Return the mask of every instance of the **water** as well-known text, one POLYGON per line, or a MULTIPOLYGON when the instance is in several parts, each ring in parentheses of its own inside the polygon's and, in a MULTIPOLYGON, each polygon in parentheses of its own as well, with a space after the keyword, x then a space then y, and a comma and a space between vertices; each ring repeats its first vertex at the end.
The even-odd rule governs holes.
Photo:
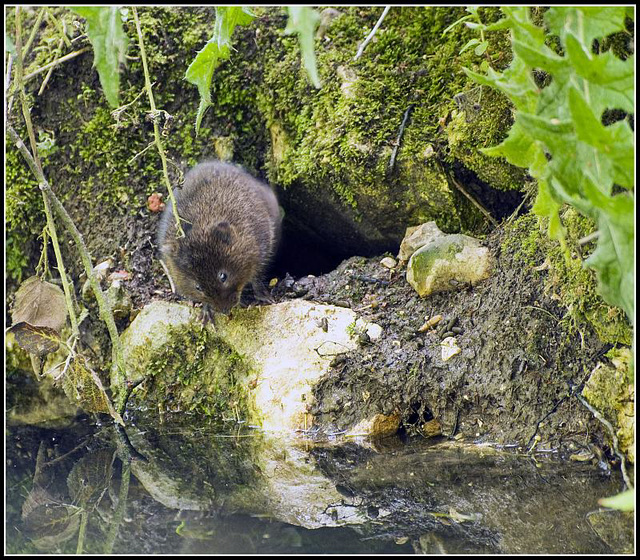
POLYGON ((6 550, 10 553, 103 553, 126 554, 237 553, 279 554, 546 553, 605 553, 630 551, 633 543, 632 521, 617 512, 600 511, 596 499, 619 492, 622 483, 618 474, 604 472, 596 464, 542 456, 531 457, 441 442, 435 444, 391 438, 375 443, 363 441, 316 443, 270 437, 247 427, 192 426, 193 422, 140 421, 123 431, 109 426, 97 427, 88 418, 62 430, 10 425, 7 434, 6 550))

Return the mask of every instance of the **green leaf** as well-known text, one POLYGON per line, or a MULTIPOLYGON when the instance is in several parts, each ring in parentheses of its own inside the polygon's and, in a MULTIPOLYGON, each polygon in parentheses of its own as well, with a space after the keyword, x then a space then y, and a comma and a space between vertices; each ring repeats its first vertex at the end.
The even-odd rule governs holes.
MULTIPOLYGON (((608 169, 611 175, 610 180, 627 188, 634 188, 634 168, 635 162, 633 133, 626 122, 618 122, 606 127, 596 117, 581 93, 573 86, 569 91, 569 104, 578 139, 594 148, 592 159, 595 165, 608 169)), ((610 188, 605 189, 606 194, 610 194, 610 188)))
POLYGON ((562 205, 555 200, 552 195, 547 182, 540 179, 536 200, 532 209, 535 214, 542 217, 547 217, 549 220, 548 233, 550 238, 562 241, 564 241, 566 233, 559 216, 559 211, 562 205))
POLYGON ((569 34, 566 39, 566 47, 568 59, 577 75, 590 82, 589 86, 592 90, 590 102, 594 107, 594 112, 600 116, 606 107, 610 109, 618 108, 630 113, 634 113, 634 94, 635 84, 634 57, 630 56, 627 60, 623 61, 610 52, 599 55, 591 55, 583 47, 573 34, 569 34))
POLYGON ((285 34, 298 34, 299 42, 304 65, 308 75, 316 89, 321 87, 316 65, 316 61, 314 47, 314 37, 315 30, 320 20, 320 14, 308 6, 287 6, 289 17, 285 34))
POLYGON ((212 77, 215 70, 223 60, 229 58, 231 46, 231 36, 237 25, 247 25, 251 23, 255 16, 247 7, 225 7, 216 7, 216 17, 213 35, 206 44, 197 54, 185 73, 185 80, 197 86, 200 96, 200 102, 196 117, 195 129, 198 134, 203 116, 207 108, 212 105, 211 90, 212 77))
POLYGON ((487 41, 483 41, 474 49, 474 53, 478 56, 481 56, 486 50, 488 46, 488 42, 487 41))
POLYGON ((5 52, 8 52, 15 56, 15 46, 10 36, 5 32, 5 52))
POLYGON ((552 7, 545 14, 544 19, 551 32, 557 35, 563 40, 567 34, 571 33, 580 38, 581 43, 589 49, 594 39, 605 37, 611 34, 625 29, 624 23, 626 7, 617 7, 605 6, 603 7, 552 7))
POLYGON ((514 124, 503 142, 497 146, 480 150, 484 155, 505 157, 511 164, 521 167, 529 168, 535 159, 535 155, 540 148, 535 141, 527 132, 520 119, 517 116, 514 124))
POLYGON ((635 511, 635 489, 629 489, 614 496, 606 498, 602 498, 597 502, 602 506, 623 511, 635 511))
POLYGON ((480 44, 480 40, 476 38, 474 38, 470 40, 460 49, 459 54, 461 54, 472 47, 476 45, 480 44))
POLYGON ((105 96, 110 106, 117 107, 119 103, 119 67, 124 58, 127 49, 128 39, 123 30, 118 7, 78 7, 70 8, 86 20, 86 31, 94 51, 94 65, 97 69, 105 96))
POLYGON ((599 234, 597 247, 593 254, 585 261, 585 265, 595 269, 598 280, 599 292, 607 303, 620 307, 626 312, 629 318, 633 323, 635 310, 634 285, 634 206, 633 197, 627 193, 623 193, 610 197, 605 196, 587 179, 585 186, 587 196, 598 209, 598 218, 599 234))

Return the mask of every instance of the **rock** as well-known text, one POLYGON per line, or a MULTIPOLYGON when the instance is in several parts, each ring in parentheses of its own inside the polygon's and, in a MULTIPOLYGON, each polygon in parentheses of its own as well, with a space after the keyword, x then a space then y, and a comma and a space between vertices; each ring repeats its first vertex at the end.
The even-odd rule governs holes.
POLYGON ((615 427, 619 447, 630 462, 635 463, 635 430, 634 385, 629 383, 628 374, 629 363, 631 354, 629 348, 620 348, 612 351, 607 355, 610 359, 607 363, 601 362, 595 367, 585 385, 582 394, 588 402, 598 410, 615 427))
POLYGON ((490 276, 493 260, 488 249, 484 247, 474 238, 462 234, 440 235, 417 250, 410 258, 407 269, 407 280, 422 298, 436 292, 454 290, 459 286, 469 284, 474 285, 490 276))
POLYGON ((447 361, 454 356, 461 352, 461 348, 457 344, 455 337, 446 337, 441 343, 442 353, 441 351, 442 360, 447 361))
POLYGON ((395 413, 390 415, 376 414, 371 418, 363 420, 353 427, 347 432, 347 436, 358 436, 381 437, 389 436, 395 434, 399 429, 401 417, 399 413, 395 413))
MULTIPOLYGON (((307 411, 313 400, 313 388, 330 369, 335 357, 357 349, 357 342, 350 334, 354 326, 374 341, 381 336, 382 328, 359 318, 352 309, 298 300, 293 300, 273 305, 235 309, 230 317, 215 316, 215 329, 209 325, 203 332, 197 310, 184 305, 156 301, 143 309, 122 336, 126 362, 133 365, 129 377, 153 376, 153 385, 163 388, 157 396, 144 396, 149 400, 166 398, 173 406, 183 410, 199 404, 212 415, 220 413, 224 416, 240 417, 266 431, 288 433, 311 428, 314 419, 307 411), (327 329, 317 327, 320 322, 327 329)), ((149 401, 149 406, 158 405, 149 401)))
POLYGON ((422 425, 422 431, 425 437, 429 438, 430 437, 434 437, 442 435, 442 427, 438 419, 435 418, 427 422, 422 425))
POLYGON ((394 269, 397 265, 397 261, 391 257, 384 257, 380 262, 381 265, 389 269, 394 269))
POLYGON ((409 260, 413 253, 423 246, 431 242, 437 238, 445 235, 437 226, 435 222, 431 221, 415 227, 410 227, 406 229, 405 236, 401 243, 398 255, 398 259, 405 262, 409 260))
POLYGON ((348 327, 354 323, 373 339, 380 337, 381 327, 357 319, 356 313, 350 309, 331 305, 312 303, 302 300, 293 300, 275 305, 237 310, 231 319, 223 317, 217 322, 217 331, 224 341, 246 359, 257 375, 257 383, 251 394, 258 422, 264 430, 286 432, 310 428, 314 419, 306 412, 313 399, 312 390, 315 385, 328 371, 335 356, 356 348, 356 341, 350 336, 348 327), (318 327, 318 322, 326 319, 327 331, 318 327))

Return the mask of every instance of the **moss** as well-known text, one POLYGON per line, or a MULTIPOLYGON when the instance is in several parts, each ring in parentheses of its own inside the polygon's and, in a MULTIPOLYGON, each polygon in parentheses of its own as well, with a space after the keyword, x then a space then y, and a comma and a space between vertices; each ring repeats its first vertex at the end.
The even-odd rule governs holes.
POLYGON ((506 136, 513 122, 510 101, 490 88, 478 87, 465 94, 469 96, 465 102, 471 105, 464 110, 454 110, 447 129, 450 157, 461 162, 466 168, 474 172, 480 180, 495 188, 503 190, 522 190, 526 175, 526 170, 509 164, 504 158, 485 156, 480 149, 498 145, 506 136), (477 98, 475 102, 468 100, 473 97, 477 98), (474 107, 481 106, 477 113, 474 107))
POLYGON ((628 456, 632 462, 635 462, 635 431, 634 390, 633 383, 629 376, 631 365, 631 351, 627 348, 612 349, 607 355, 609 362, 599 364, 593 371, 582 392, 587 401, 599 411, 610 422, 615 426, 620 450, 628 456))
POLYGON ((243 358, 206 328, 201 325, 189 325, 170 329, 170 342, 159 351, 153 353, 145 347, 138 347, 132 353, 128 362, 147 379, 134 394, 135 402, 156 402, 160 411, 192 411, 216 418, 247 418, 249 414, 245 380, 250 371, 243 358), (139 364, 144 364, 144 371, 140 371, 139 364))
POLYGON ((41 195, 36 180, 31 178, 30 172, 24 163, 22 157, 15 148, 8 146, 6 151, 5 172, 6 191, 5 195, 6 211, 6 269, 10 279, 19 284, 26 275, 25 272, 37 250, 36 238, 40 235, 45 224, 43 204, 41 195))
MULTIPOLYGON (((302 72, 297 42, 288 37, 273 38, 265 65, 264 86, 259 101, 272 135, 272 151, 268 166, 269 180, 287 189, 305 190, 335 197, 356 221, 376 215, 375 228, 384 236, 400 240, 406 224, 416 224, 434 219, 444 231, 475 230, 484 222, 476 209, 452 192, 442 165, 452 164, 455 158, 447 153, 448 138, 440 125, 455 105, 454 96, 469 86, 461 67, 478 64, 472 51, 458 56, 459 49, 475 34, 461 24, 442 37, 443 30, 466 12, 461 8, 393 8, 360 59, 354 63, 352 59, 365 30, 371 29, 380 13, 369 8, 340 8, 341 13, 326 30, 322 42, 315 45, 323 88, 315 91, 302 72), (411 105, 412 109, 397 150, 394 150, 405 113, 411 105), (430 160, 424 156, 427 143, 435 145, 435 156, 430 160)), ((475 171, 488 169, 485 156, 478 155, 478 138, 469 138, 470 128, 459 133, 463 163, 475 171)), ((519 176, 505 161, 493 161, 492 173, 485 173, 482 179, 515 188, 519 176)), ((502 115, 506 102, 496 108, 489 102, 483 118, 495 123, 487 145, 506 132, 502 115)), ((505 46, 503 34, 495 33, 489 38, 496 52, 505 46)), ((487 21, 499 18, 499 10, 483 9, 487 21)))
POLYGON ((568 311, 563 319, 570 332, 583 331, 588 327, 593 329, 603 344, 621 344, 630 345, 632 340, 632 329, 623 311, 618 308, 607 305, 598 294, 596 276, 594 271, 585 267, 582 261, 588 257, 589 245, 581 249, 577 241, 594 232, 595 226, 593 221, 577 213, 574 209, 568 208, 561 216, 567 232, 567 244, 571 253, 566 256, 558 242, 548 238, 546 220, 529 213, 515 221, 508 229, 502 250, 512 254, 515 263, 538 268, 544 282, 545 290, 568 311))

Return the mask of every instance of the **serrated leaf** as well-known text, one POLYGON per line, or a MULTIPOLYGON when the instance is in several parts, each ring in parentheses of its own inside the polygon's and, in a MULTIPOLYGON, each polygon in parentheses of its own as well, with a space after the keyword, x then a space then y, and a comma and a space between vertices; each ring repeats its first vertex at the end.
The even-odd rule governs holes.
POLYGON ((85 510, 89 510, 98 505, 108 488, 113 473, 112 468, 115 456, 112 449, 99 449, 86 454, 75 463, 67 478, 67 485, 69 493, 75 504, 80 504, 85 510))
POLYGON ((185 80, 197 86, 200 96, 200 102, 196 117, 196 134, 198 134, 203 116, 207 108, 211 106, 211 86, 213 73, 222 61, 230 57, 231 35, 237 25, 247 25, 251 23, 255 16, 247 7, 225 7, 216 7, 216 17, 213 34, 203 49, 199 51, 185 73, 185 80))
POLYGON ((314 86, 319 89, 321 86, 317 70, 314 46, 315 30, 320 20, 320 16, 314 9, 307 6, 287 6, 289 16, 287 25, 285 29, 285 34, 298 34, 301 53, 305 69, 314 86))
POLYGON ((513 49, 516 54, 523 59, 526 64, 533 68, 538 68, 554 74, 563 71, 566 66, 566 59, 556 54, 544 44, 532 46, 515 39, 512 42, 513 49))
POLYGON ((541 149, 532 137, 526 132, 526 128, 522 126, 521 121, 517 118, 504 141, 497 146, 480 150, 486 155, 504 157, 510 163, 517 166, 528 168, 533 164, 536 153, 541 149))
POLYGON ((619 108, 630 113, 634 113, 634 98, 635 82, 634 57, 632 56, 623 61, 610 52, 599 55, 591 55, 583 47, 573 34, 569 34, 566 39, 567 57, 577 75, 590 82, 589 86, 599 97, 590 96, 590 104, 594 106, 594 112, 600 116, 605 109, 619 108))
POLYGON ((37 276, 32 276, 23 282, 16 293, 12 313, 13 323, 26 322, 33 326, 48 327, 55 331, 60 332, 66 321, 67 313, 65 298, 63 292, 58 286, 42 280, 37 276))
POLYGON ((67 372, 63 379, 63 388, 68 398, 87 412, 92 412, 103 413, 111 415, 119 424, 124 425, 124 421, 114 408, 104 388, 100 379, 97 375, 88 365, 82 356, 76 355, 70 362, 67 372))
POLYGON ((544 14, 544 19, 551 32, 559 36, 563 41, 567 34, 571 33, 579 37, 583 45, 590 47, 594 39, 605 37, 615 32, 624 30, 625 7, 603 6, 601 7, 552 7, 544 14))
POLYGON ((620 307, 626 312, 629 319, 633 321, 635 308, 634 273, 634 206, 633 197, 627 193, 623 193, 610 197, 605 196, 588 179, 585 183, 585 189, 587 196, 598 210, 598 220, 599 234, 597 247, 593 254, 585 261, 585 265, 595 269, 599 282, 599 292, 607 303, 620 307))
POLYGON ((17 343, 22 349, 31 354, 41 357, 54 352, 59 348, 60 342, 59 333, 49 327, 35 326, 23 321, 15 324, 8 330, 14 334, 17 343))
POLYGON ((630 114, 634 112, 635 86, 634 59, 632 55, 623 61, 610 51, 600 55, 593 52, 593 40, 622 30, 627 9, 623 7, 554 7, 547 11, 545 19, 552 32, 559 36, 564 56, 557 55, 545 46, 544 30, 532 24, 526 7, 503 7, 512 34, 514 57, 510 66, 501 74, 491 70, 484 76, 465 70, 472 79, 500 90, 508 96, 517 109, 515 122, 506 140, 498 146, 483 150, 484 154, 506 157, 511 163, 528 167, 530 175, 538 180, 539 191, 534 208, 535 213, 549 218, 549 236, 560 240, 564 247, 564 230, 558 214, 562 204, 567 203, 597 221, 600 233, 597 249, 585 263, 596 270, 600 294, 609 304, 621 307, 634 321, 635 301, 633 266, 634 197, 631 192, 614 195, 614 184, 633 191, 635 178, 634 135, 626 120, 607 126, 602 125, 602 115, 606 109, 622 109, 630 114), (532 70, 542 68, 551 76, 550 84, 540 90, 531 86, 532 70))
POLYGON ((594 181, 597 185, 601 185, 600 181, 606 182, 603 192, 610 195, 612 183, 615 182, 627 188, 634 188, 634 163, 635 165, 633 134, 626 122, 618 122, 606 127, 596 117, 580 91, 573 86, 569 92, 569 105, 578 139, 594 148, 593 153, 589 159, 594 163, 593 167, 598 167, 600 171, 606 169, 608 173, 605 177, 596 175, 594 181))
POLYGON ((125 56, 129 40, 123 30, 120 12, 118 7, 111 6, 97 7, 77 7, 70 8, 86 20, 86 31, 94 51, 94 67, 96 67, 105 96, 110 106, 117 107, 119 103, 119 67, 125 56))

